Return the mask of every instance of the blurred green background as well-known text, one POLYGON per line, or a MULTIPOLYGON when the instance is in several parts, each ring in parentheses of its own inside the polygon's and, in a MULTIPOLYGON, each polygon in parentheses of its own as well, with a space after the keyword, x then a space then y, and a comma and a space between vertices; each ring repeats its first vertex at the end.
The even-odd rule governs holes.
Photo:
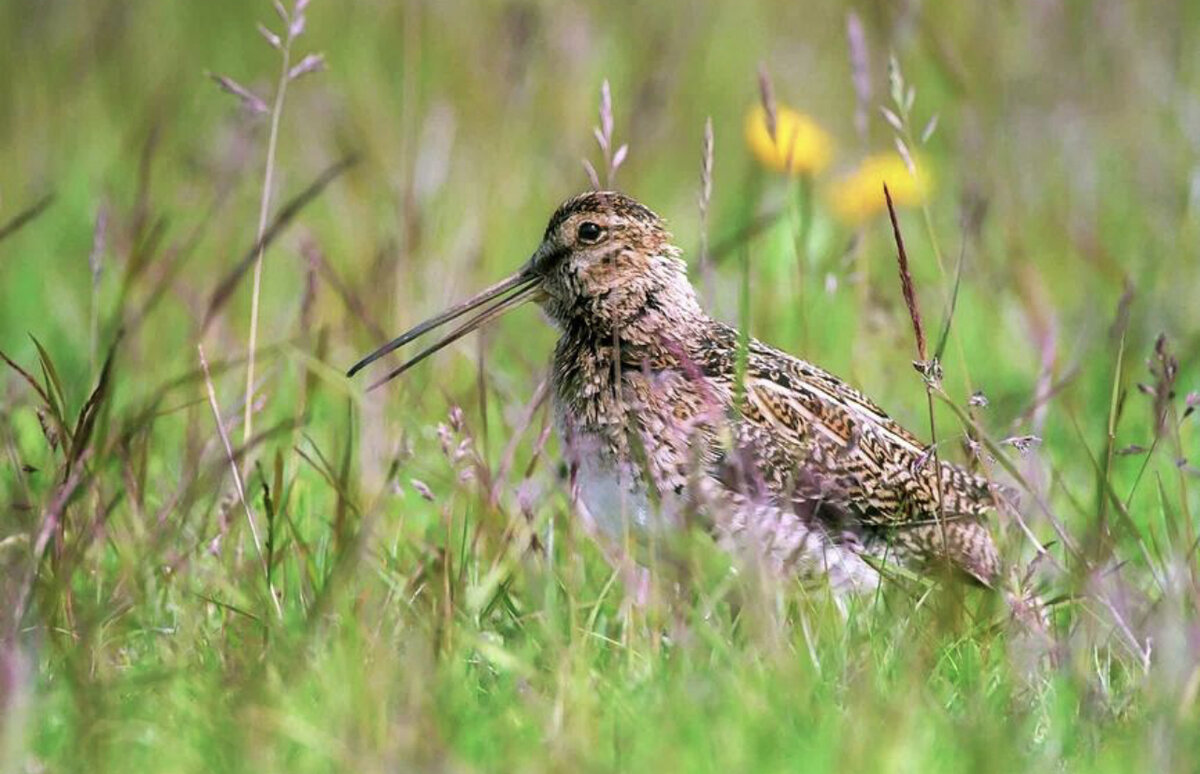
MULTIPOLYGON (((51 194, 47 208, 0 240, 0 350, 44 384, 60 383, 67 426, 83 410, 118 331, 123 330, 77 484, 69 489, 71 449, 49 443, 39 424, 37 393, 11 368, 0 375, 4 460, 0 561, 19 621, 4 619, 0 764, 12 770, 172 770, 623 769, 954 770, 1190 768, 1197 748, 1196 524, 1200 446, 1187 405, 1200 376, 1200 4, 1178 1, 596 3, 314 0, 294 53, 321 52, 328 67, 290 83, 280 123, 272 212, 349 152, 360 160, 301 210, 264 255, 255 443, 240 449, 250 277, 201 329, 213 292, 255 241, 269 126, 207 75, 229 76, 270 103, 280 62, 254 25, 282 26, 269 1, 0 0, 0 227, 51 194), (601 166, 593 134, 602 81, 611 83, 616 141, 630 147, 615 184, 667 218, 698 279, 703 228, 715 266, 706 298, 715 314, 849 379, 927 439, 928 418, 886 214, 846 224, 829 209, 828 192, 870 154, 895 152, 888 65, 893 56, 913 92, 911 136, 938 120, 919 153, 935 184, 926 206, 901 212, 926 326, 935 339, 962 266, 945 367, 947 393, 961 407, 977 389, 989 402, 971 411, 1028 482, 1026 519, 1057 560, 1036 565, 1046 598, 1070 597, 1029 659, 985 599, 945 601, 941 593, 893 593, 846 619, 802 591, 749 588, 700 536, 683 547, 690 583, 669 583, 649 609, 629 605, 622 578, 574 523, 536 394, 555 336, 530 308, 440 354, 388 388, 367 394, 339 373, 383 339, 509 272, 530 254, 556 204, 589 186, 580 158, 601 166), (745 141, 746 113, 759 103, 759 68, 769 74, 777 100, 817 121, 835 140, 834 163, 809 181, 762 169, 745 141), (275 615, 197 367, 202 342, 256 518, 273 538, 271 568, 283 615, 275 615), (715 135, 712 203, 705 228, 698 208, 705 120, 715 135), (1160 332, 1179 367, 1167 380, 1152 351, 1160 332), (48 515, 58 519, 44 555, 34 551, 48 515), (1041 441, 1023 455, 1002 441, 1030 434, 1041 441)), ((946 406, 937 413, 945 456, 963 459, 963 426, 946 406)), ((1020 569, 1035 555, 1017 525, 1001 519, 996 530, 1020 569)))

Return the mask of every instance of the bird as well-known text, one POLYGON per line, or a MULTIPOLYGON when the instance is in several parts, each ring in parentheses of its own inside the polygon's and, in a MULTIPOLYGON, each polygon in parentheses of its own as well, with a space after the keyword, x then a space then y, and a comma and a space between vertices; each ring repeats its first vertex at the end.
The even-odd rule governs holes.
POLYGON ((537 250, 514 274, 418 325, 363 358, 347 372, 351 377, 382 357, 436 329, 465 317, 448 335, 386 373, 371 389, 391 380, 439 350, 526 302, 535 302, 558 331, 550 375, 554 419, 578 511, 602 534, 650 536, 700 522, 722 546, 762 563, 781 576, 823 582, 840 595, 876 590, 891 564, 925 577, 954 577, 992 589, 1002 582, 1002 563, 987 523, 1000 502, 1001 489, 987 478, 944 460, 860 391, 820 367, 747 336, 706 314, 687 275, 687 266, 663 219, 625 193, 595 190, 569 198, 552 214, 537 250))

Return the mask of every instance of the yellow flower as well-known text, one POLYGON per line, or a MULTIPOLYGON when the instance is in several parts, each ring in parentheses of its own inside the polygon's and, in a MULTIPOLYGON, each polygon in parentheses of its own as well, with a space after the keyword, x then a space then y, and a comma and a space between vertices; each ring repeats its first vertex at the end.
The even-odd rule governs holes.
POLYGON ((764 165, 775 170, 792 174, 816 174, 826 167, 833 154, 833 142, 830 136, 809 117, 781 105, 777 107, 775 137, 773 141, 768 128, 766 110, 759 104, 747 114, 745 129, 747 143, 754 154, 764 165))
POLYGON ((862 161, 855 170, 833 183, 828 191, 833 211, 843 220, 850 223, 859 223, 887 208, 882 185, 886 183, 896 207, 918 206, 925 202, 932 189, 932 181, 927 167, 917 158, 913 158, 915 175, 897 153, 883 153, 870 156, 862 161))

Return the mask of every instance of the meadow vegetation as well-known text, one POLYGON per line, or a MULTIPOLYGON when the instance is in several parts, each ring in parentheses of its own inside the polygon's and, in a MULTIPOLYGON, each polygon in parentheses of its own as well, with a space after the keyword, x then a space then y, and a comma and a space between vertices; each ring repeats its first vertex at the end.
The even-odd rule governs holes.
POLYGON ((793 771, 1193 771, 1200 752, 1200 57, 1200 6, 1191 1, 801 2, 677 3, 407 0, 204 2, 0 0, 0 771, 782 770, 793 771), (342 374, 365 351, 524 262, 558 202, 592 184, 617 185, 667 218, 713 314, 849 379, 927 440, 935 418, 939 456, 984 467, 1021 492, 1020 511, 997 516, 994 529, 1015 574, 1049 603, 1046 628, 1017 624, 996 595, 901 575, 843 610, 823 590, 775 582, 725 555, 699 530, 646 552, 651 588, 644 604, 574 517, 543 385, 555 333, 528 307, 371 393, 342 374), (928 353, 919 357, 878 176, 891 174, 928 353), (780 153, 746 122, 767 115, 815 143, 780 153))

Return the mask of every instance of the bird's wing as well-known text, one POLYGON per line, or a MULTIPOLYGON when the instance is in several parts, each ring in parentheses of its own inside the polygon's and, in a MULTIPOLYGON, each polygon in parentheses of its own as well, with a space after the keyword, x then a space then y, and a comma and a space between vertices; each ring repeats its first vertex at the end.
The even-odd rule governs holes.
MULTIPOLYGON (((806 500, 815 497, 849 511, 863 525, 889 527, 934 522, 941 513, 949 517, 981 516, 994 506, 994 491, 987 480, 949 462, 936 465, 930 447, 893 420, 874 402, 833 375, 809 363, 752 340, 746 365, 740 436, 743 443, 749 446, 768 480, 764 483, 777 494, 790 494, 806 500)), ((704 370, 714 378, 736 379, 734 359, 724 345, 724 355, 710 357, 704 370)), ((722 326, 715 338, 737 340, 733 329, 722 326)))
MULTIPOLYGON (((822 369, 760 344, 751 349, 747 372, 747 397, 774 426, 797 437, 808 437, 813 450, 811 463, 828 469, 847 488, 865 524, 898 525, 933 520, 941 513, 951 516, 981 516, 995 505, 994 493, 987 480, 951 463, 936 464, 930 448, 864 395, 822 369)), ((796 460, 801 466, 809 460, 796 460)))

